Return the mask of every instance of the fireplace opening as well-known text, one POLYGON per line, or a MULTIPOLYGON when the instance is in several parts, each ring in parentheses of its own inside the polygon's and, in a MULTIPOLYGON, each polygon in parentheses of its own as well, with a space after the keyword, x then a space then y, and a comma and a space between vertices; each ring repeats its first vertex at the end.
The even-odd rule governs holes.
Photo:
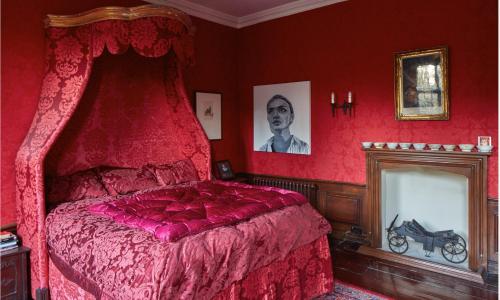
POLYGON ((415 166, 406 168, 388 169, 381 170, 381 223, 381 249, 387 251, 413 257, 463 269, 469 270, 469 246, 468 177, 449 172, 415 166), (386 231, 397 216, 392 228, 397 230, 386 231))

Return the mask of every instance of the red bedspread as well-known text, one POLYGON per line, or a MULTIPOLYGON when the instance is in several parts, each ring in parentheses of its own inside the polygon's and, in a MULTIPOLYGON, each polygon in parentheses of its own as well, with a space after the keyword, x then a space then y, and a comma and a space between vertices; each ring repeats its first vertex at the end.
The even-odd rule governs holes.
MULTIPOLYGON (((118 223, 108 217, 94 214, 89 211, 89 206, 115 201, 115 198, 105 197, 61 204, 47 215, 47 243, 52 260, 59 270, 68 278, 96 296, 107 295, 114 299, 209 299, 235 282, 243 279, 251 272, 278 260, 283 259, 292 251, 319 238, 331 230, 329 223, 308 204, 290 206, 254 217, 249 220, 208 230, 171 242, 160 241, 148 232, 118 223)), ((311 266, 311 272, 319 274, 324 271, 319 267, 311 266)), ((287 270, 276 270, 277 274, 285 274, 287 270)))
POLYGON ((155 235, 160 240, 173 242, 185 236, 199 233, 214 228, 234 224, 258 215, 288 206, 306 203, 307 199, 299 193, 272 187, 259 187, 236 183, 203 181, 205 182, 194 182, 188 185, 176 186, 119 199, 111 202, 96 204, 89 207, 89 211, 113 218, 117 222, 136 228, 140 228, 155 235))

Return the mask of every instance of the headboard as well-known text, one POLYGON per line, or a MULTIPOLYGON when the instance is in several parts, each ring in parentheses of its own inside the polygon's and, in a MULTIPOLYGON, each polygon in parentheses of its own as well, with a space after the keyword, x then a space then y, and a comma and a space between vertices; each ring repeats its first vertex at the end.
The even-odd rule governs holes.
POLYGON ((44 183, 45 168, 57 174, 63 174, 101 164, 136 167, 149 162, 159 163, 188 158, 192 160, 202 180, 210 179, 210 148, 208 140, 193 112, 185 92, 181 69, 193 61, 193 30, 189 17, 180 11, 166 7, 146 5, 132 8, 110 7, 100 8, 76 15, 66 16, 49 15, 46 20, 46 68, 38 107, 30 129, 18 152, 16 160, 17 210, 18 233, 26 246, 31 247, 31 279, 32 295, 38 289, 48 288, 48 258, 46 242, 45 221, 46 213, 44 183), (158 78, 149 90, 155 90, 154 97, 147 97, 137 93, 135 103, 119 103, 127 92, 118 93, 113 97, 106 94, 106 88, 116 89, 118 80, 111 80, 115 85, 108 85, 109 80, 102 81, 107 64, 95 59, 106 60, 114 54, 137 55, 153 59, 145 64, 155 65, 153 72, 158 78), (115 108, 115 123, 105 124, 110 115, 104 115, 115 108), (95 63, 98 78, 90 78, 95 63), (104 85, 97 87, 93 86, 94 82, 104 85), (66 141, 61 144, 59 139, 66 141))

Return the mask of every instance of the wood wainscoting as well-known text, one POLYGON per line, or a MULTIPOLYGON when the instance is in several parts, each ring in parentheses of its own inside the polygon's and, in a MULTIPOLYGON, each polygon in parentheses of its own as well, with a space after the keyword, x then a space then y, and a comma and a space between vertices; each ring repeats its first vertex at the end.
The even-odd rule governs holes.
POLYGON ((318 181, 318 210, 331 224, 334 238, 338 239, 342 239, 345 232, 349 231, 352 226, 363 227, 362 221, 363 219, 362 213, 366 195, 366 186, 348 183, 322 181, 318 181))
POLYGON ((256 185, 265 185, 278 187, 293 190, 304 194, 315 208, 329 221, 332 226, 334 238, 342 239, 345 232, 351 229, 352 226, 363 226, 362 221, 364 217, 362 213, 366 195, 366 186, 364 185, 331 181, 285 177, 245 173, 241 173, 237 176, 247 178, 248 183, 256 185), (304 186, 309 187, 304 190, 304 186), (302 192, 306 189, 307 193, 302 192))
MULTIPOLYGON (((340 182, 320 180, 295 178, 246 173, 240 173, 238 177, 245 178, 249 184, 275 186, 300 192, 304 194, 309 199, 311 203, 332 225, 333 233, 333 237, 337 239, 342 239, 345 232, 351 229, 352 226, 358 226, 362 228, 364 232, 368 232, 369 222, 368 212, 367 189, 366 185, 340 182)), ((498 199, 489 198, 488 201, 487 228, 488 244, 487 248, 488 258, 488 273, 497 274, 498 256, 498 199)))
POLYGON ((488 198, 488 204, 487 219, 488 227, 487 225, 488 247, 487 251, 488 253, 488 273, 498 275, 498 199, 488 198))

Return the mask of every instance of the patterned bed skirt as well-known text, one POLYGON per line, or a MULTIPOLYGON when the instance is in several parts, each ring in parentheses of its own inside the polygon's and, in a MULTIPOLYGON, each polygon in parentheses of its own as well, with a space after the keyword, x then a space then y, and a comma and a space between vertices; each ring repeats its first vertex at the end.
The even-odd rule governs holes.
MULTIPOLYGON (((294 250, 282 260, 276 261, 252 272, 245 278, 232 284, 217 294, 213 299, 218 300, 269 299, 309 299, 332 291, 334 283, 331 257, 327 237, 323 236, 315 241, 300 247, 294 250)), ((73 300, 96 299, 93 295, 84 290, 77 284, 66 278, 50 259, 49 266, 49 283, 51 299, 73 300)), ((103 292, 101 299, 112 299, 103 292)))

